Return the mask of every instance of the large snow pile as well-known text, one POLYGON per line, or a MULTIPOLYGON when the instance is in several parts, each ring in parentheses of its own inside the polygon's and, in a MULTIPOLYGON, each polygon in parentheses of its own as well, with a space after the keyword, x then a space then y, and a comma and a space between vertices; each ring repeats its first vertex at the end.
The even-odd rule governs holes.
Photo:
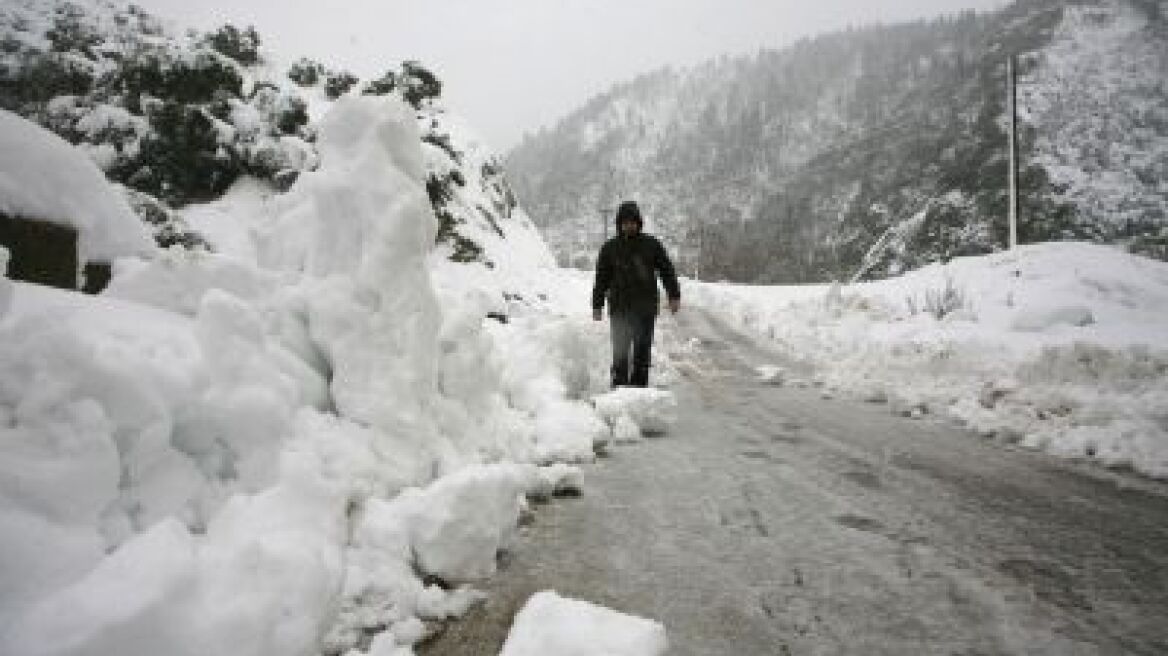
POLYGON ((75 228, 78 234, 78 255, 81 262, 97 261, 106 262, 118 256, 146 254, 154 247, 145 229, 124 198, 108 181, 95 164, 67 142, 51 132, 10 112, 0 109, 0 214, 50 222, 75 228))
POLYGON ((231 245, 215 254, 173 250, 151 261, 121 260, 107 295, 93 297, 0 279, 0 357, 0 654, 232 654, 408 653, 434 621, 461 614, 480 596, 467 586, 492 572, 496 553, 509 538, 525 496, 574 485, 572 468, 536 468, 553 460, 587 461, 611 430, 587 401, 604 385, 604 327, 586 317, 587 291, 537 257, 509 267, 501 257, 487 283, 458 275, 432 253, 437 224, 426 195, 424 159, 413 110, 392 97, 351 97, 339 101, 319 127, 320 165, 281 197, 247 183, 199 214, 219 222, 213 234, 231 245), (515 292, 540 300, 520 303, 515 292))
POLYGON ((689 286, 691 302, 719 311, 744 328, 766 336, 790 360, 814 367, 817 383, 870 400, 888 402, 895 411, 907 414, 940 413, 960 419, 973 430, 1065 456, 1097 459, 1109 465, 1129 466, 1154 477, 1168 476, 1168 264, 1124 253, 1111 247, 1074 243, 1050 243, 930 266, 890 280, 848 286, 754 287, 695 283, 689 286))
POLYGON ((668 646, 665 628, 658 622, 622 613, 579 600, 563 597, 550 590, 534 594, 519 612, 499 656, 659 656, 667 652, 668 646))

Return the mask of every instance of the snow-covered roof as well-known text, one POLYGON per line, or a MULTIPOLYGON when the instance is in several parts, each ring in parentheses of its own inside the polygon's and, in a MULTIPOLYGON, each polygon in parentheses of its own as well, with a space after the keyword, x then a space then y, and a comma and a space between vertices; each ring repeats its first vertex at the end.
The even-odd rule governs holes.
POLYGON ((0 213, 74 227, 79 236, 79 258, 83 261, 106 261, 119 256, 148 253, 154 247, 144 225, 137 217, 124 197, 108 182, 100 169, 78 149, 51 132, 8 111, 0 110, 0 213))

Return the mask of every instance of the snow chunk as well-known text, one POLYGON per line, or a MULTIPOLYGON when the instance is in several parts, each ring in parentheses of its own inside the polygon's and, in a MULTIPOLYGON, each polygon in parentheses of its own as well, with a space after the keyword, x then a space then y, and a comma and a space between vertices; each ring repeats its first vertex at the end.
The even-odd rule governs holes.
POLYGON ((581 402, 558 401, 546 404, 537 415, 535 431, 536 447, 536 462, 543 464, 555 462, 592 462, 595 458, 595 448, 602 447, 611 439, 611 431, 592 408, 581 402))
POLYGON ((581 491, 580 477, 583 471, 578 467, 561 463, 557 463, 550 466, 538 468, 538 484, 529 492, 529 496, 538 499, 544 499, 557 495, 579 495, 581 491))
POLYGON ((519 612, 499 656, 544 656, 552 654, 559 656, 659 656, 665 653, 668 647, 665 628, 659 622, 619 612, 583 601, 560 596, 550 589, 534 594, 519 612))
POLYGON ((80 261, 111 261, 118 256, 150 254, 154 249, 153 241, 123 196, 108 182, 100 169, 82 152, 51 132, 6 110, 0 110, 0 213, 70 226, 78 230, 78 248, 80 261))
POLYGON ((639 427, 641 433, 647 435, 665 433, 676 420, 676 398, 672 392, 650 388, 620 388, 593 398, 593 405, 604 420, 614 427, 623 414, 639 427))
POLYGON ((187 604, 191 601, 196 573, 194 546, 187 530, 175 520, 164 520, 115 552, 77 584, 35 607, 14 624, 12 631, 0 639, 0 649, 9 654, 114 654, 179 653, 173 650, 177 636, 158 628, 182 626, 187 604))
POLYGON ((612 429, 614 442, 618 444, 629 444, 642 441, 643 437, 640 428, 627 414, 621 413, 613 423, 612 429))
POLYGON ((414 556, 421 571, 450 582, 464 582, 485 579, 495 572, 497 551, 508 543, 517 525, 523 496, 536 485, 535 469, 527 465, 494 465, 470 466, 443 478, 423 489, 411 488, 389 502, 371 500, 359 534, 361 541, 370 544, 395 545, 386 552, 408 553, 414 556))
POLYGON ((764 384, 775 385, 782 385, 786 377, 786 373, 784 368, 774 365, 760 365, 755 368, 758 381, 764 384))

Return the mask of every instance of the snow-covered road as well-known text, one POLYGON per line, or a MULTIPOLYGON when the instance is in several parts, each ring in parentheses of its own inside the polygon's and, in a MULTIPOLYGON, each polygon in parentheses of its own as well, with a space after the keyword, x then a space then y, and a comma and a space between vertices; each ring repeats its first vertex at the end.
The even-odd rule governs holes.
POLYGON ((1168 654, 1168 485, 988 442, 931 419, 913 420, 891 415, 886 407, 825 398, 815 389, 763 385, 753 367, 775 361, 775 355, 700 312, 686 311, 677 322, 663 321, 665 346, 699 338, 699 348, 679 349, 678 424, 668 435, 614 451, 610 458, 585 473, 583 498, 558 501, 538 511, 488 589, 490 599, 419 651, 430 656, 497 654, 515 612, 531 594, 544 588, 664 622, 674 656, 697 654, 1168 654))

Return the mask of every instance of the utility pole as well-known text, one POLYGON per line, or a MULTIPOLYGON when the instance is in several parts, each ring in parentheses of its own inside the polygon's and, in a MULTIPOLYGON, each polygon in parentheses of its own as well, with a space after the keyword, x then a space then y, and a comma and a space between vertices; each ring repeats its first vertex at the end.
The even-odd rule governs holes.
POLYGON ((602 227, 602 244, 608 240, 609 214, 611 209, 604 206, 605 202, 613 199, 614 195, 615 167, 611 162, 607 165, 605 178, 601 188, 601 194, 599 199, 597 208, 602 227))
POLYGON ((695 265, 694 278, 695 280, 700 281, 701 269, 704 244, 704 232, 705 230, 704 223, 699 223, 697 234, 698 238, 697 256, 695 265))
POLYGON ((1009 185, 1009 249, 1014 249, 1017 245, 1018 195, 1017 118, 1017 82, 1016 59, 1014 55, 1009 55, 1007 62, 1007 85, 1009 128, 1009 165, 1008 169, 1009 185))

